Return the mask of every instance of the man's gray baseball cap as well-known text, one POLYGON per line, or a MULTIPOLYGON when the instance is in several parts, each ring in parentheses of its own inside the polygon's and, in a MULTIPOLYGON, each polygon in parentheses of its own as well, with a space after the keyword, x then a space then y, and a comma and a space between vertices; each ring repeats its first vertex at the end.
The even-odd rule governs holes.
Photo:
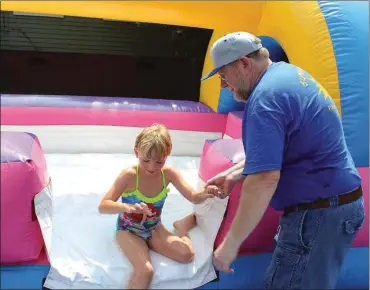
POLYGON ((214 75, 221 69, 226 65, 231 63, 237 60, 241 57, 246 56, 262 48, 262 44, 257 38, 257 37, 249 33, 245 32, 234 32, 226 35, 220 38, 212 45, 211 50, 211 57, 215 68, 209 73, 201 79, 201 81, 205 80, 214 75))

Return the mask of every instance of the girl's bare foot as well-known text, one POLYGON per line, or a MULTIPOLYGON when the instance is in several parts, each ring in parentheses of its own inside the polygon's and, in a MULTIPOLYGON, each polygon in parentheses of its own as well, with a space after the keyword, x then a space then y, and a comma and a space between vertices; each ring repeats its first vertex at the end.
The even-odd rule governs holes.
POLYGON ((196 218, 194 213, 193 213, 189 215, 180 220, 174 222, 173 225, 177 233, 180 237, 187 236, 188 236, 188 232, 196 225, 196 218))

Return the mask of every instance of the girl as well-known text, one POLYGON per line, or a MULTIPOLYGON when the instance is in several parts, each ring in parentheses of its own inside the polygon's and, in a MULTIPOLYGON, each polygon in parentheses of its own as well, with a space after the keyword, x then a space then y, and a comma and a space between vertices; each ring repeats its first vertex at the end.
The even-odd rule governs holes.
POLYGON ((188 263, 193 259, 194 251, 188 233, 196 224, 194 213, 174 223, 177 236, 170 233, 161 223, 161 212, 169 190, 167 186, 171 183, 186 199, 195 204, 200 203, 209 198, 213 198, 217 193, 217 187, 211 186, 204 190, 197 192, 192 189, 177 170, 165 164, 167 157, 171 154, 172 144, 168 129, 161 125, 155 124, 150 127, 146 128, 137 136, 134 149, 135 154, 138 159, 138 165, 123 170, 102 200, 99 206, 99 212, 103 214, 118 214, 117 227, 117 241, 121 249, 133 266, 134 271, 128 285, 128 289, 148 289, 152 280, 154 270, 151 262, 149 248, 172 259, 182 263, 188 263), (123 202, 116 202, 121 197, 123 202))

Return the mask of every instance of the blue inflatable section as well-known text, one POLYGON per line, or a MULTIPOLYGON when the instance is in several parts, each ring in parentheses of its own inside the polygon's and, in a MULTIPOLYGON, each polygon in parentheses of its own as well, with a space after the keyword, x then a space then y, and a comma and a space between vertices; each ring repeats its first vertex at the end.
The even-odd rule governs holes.
POLYGON ((369 1, 320 1, 318 2, 326 21, 332 41, 336 60, 339 78, 339 83, 343 125, 348 147, 353 157, 357 167, 365 167, 369 166, 369 43, 368 35, 369 33, 369 1))
POLYGON ((232 92, 230 90, 223 88, 221 88, 217 112, 220 113, 226 114, 230 112, 237 111, 243 111, 244 109, 244 103, 236 101, 233 96, 232 92))
MULTIPOLYGON (((244 103, 239 102, 234 99, 231 91, 227 89, 221 89, 220 93, 219 102, 217 110, 218 113, 228 113, 234 111, 244 111, 244 103)), ((275 62, 284 61, 289 62, 288 58, 285 52, 279 43, 275 39, 268 36, 258 36, 261 40, 264 47, 266 47, 269 51, 271 60, 275 62)))
MULTIPOLYGON (((239 257, 233 265, 234 273, 230 274, 220 273, 218 281, 210 283, 200 288, 201 289, 263 289, 263 281, 265 273, 271 259, 271 253, 264 254, 252 255, 239 257)), ((344 262, 344 264, 341 270, 339 279, 337 283, 336 289, 369 289, 369 248, 351 248, 344 262)))
POLYGON ((43 279, 45 279, 49 272, 50 266, 42 265, 32 265, 28 266, 17 266, 1 267, 1 278, 0 280, 1 284, 0 289, 42 289, 43 285, 43 279))
POLYGON ((281 46, 274 38, 267 36, 258 36, 261 40, 264 47, 266 47, 269 51, 270 55, 270 59, 274 62, 284 61, 285 62, 289 63, 289 60, 284 50, 281 46))
MULTIPOLYGON (((218 279, 199 288, 200 289, 263 289, 263 277, 271 259, 271 253, 266 253, 239 257, 233 265, 234 273, 232 274, 219 273, 218 279)), ((351 248, 344 262, 337 285, 336 289, 369 289, 369 248, 351 248)), ((49 271, 50 267, 41 265, 35 265, 31 266, 17 266, 1 267, 0 289, 42 289, 43 280, 45 279, 49 271)))

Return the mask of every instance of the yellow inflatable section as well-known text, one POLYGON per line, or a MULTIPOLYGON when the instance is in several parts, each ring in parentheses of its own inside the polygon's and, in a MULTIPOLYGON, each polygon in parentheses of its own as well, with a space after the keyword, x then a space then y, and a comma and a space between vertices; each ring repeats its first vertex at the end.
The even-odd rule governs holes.
MULTIPOLYGON (((226 33, 236 31, 246 31, 258 35, 270 36, 280 43, 288 57, 290 62, 299 66, 311 73, 326 89, 335 102, 340 113, 341 109, 337 69, 329 31, 317 1, 260 1, 256 2, 226 1, 201 1, 197 2, 189 1, 178 2, 172 1, 159 2, 133 1, 122 1, 118 2, 104 1, 2 1, 1 9, 5 11, 30 12, 99 18, 168 24, 213 29, 213 34, 210 45, 218 38, 226 33)), ((220 87, 218 77, 201 83, 200 101, 217 111, 220 93, 220 87)), ((212 65, 208 50, 203 69, 203 74, 211 70, 212 65)))

